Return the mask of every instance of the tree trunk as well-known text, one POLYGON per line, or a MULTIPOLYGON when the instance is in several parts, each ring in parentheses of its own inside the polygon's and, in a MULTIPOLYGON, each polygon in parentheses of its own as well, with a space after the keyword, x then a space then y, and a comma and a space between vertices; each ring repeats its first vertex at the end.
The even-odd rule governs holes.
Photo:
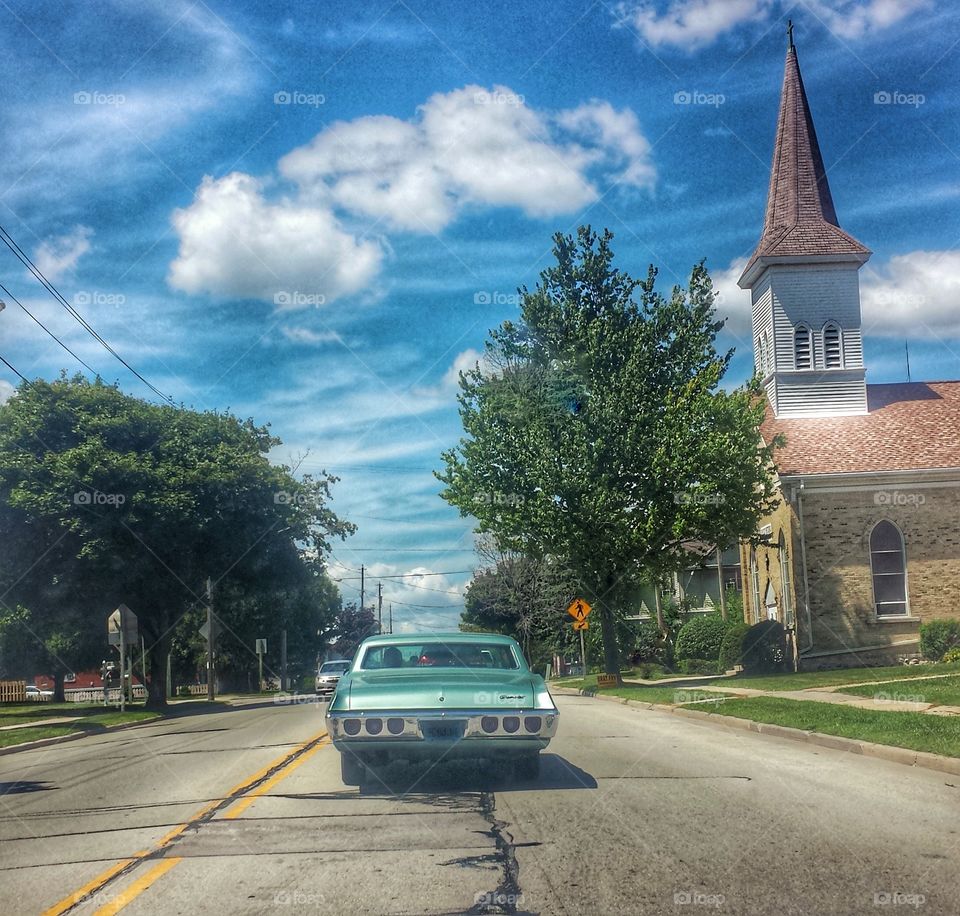
POLYGON ((665 640, 669 640, 670 633, 665 621, 662 604, 660 586, 659 581, 654 580, 654 594, 656 617, 657 626, 662 636, 665 640))
POLYGON ((597 596, 597 602, 599 609, 603 647, 604 665, 604 672, 617 678, 618 685, 620 682, 620 662, 616 626, 616 616, 614 587, 616 580, 612 573, 605 577, 603 594, 597 596))
POLYGON ((146 708, 152 710, 165 710, 167 706, 166 686, 164 678, 155 676, 154 672, 161 672, 165 670, 165 659, 169 649, 169 640, 160 640, 152 645, 149 650, 149 667, 152 675, 147 679, 145 675, 146 699, 146 708))
POLYGON ((54 678, 53 699, 54 702, 62 703, 65 702, 64 674, 60 669, 55 669, 53 677, 54 678))

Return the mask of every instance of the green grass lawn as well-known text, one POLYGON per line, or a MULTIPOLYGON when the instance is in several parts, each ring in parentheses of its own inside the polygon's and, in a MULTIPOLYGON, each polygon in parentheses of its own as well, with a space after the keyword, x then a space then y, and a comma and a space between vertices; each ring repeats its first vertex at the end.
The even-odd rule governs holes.
MULTIPOLYGON (((25 703, 0 706, 0 727, 54 718, 72 717, 81 718, 115 710, 113 706, 105 707, 101 704, 80 704, 69 702, 62 703, 42 702, 29 702, 25 703)), ((132 711, 143 708, 143 702, 131 704, 126 707, 132 711)))
POLYGON ((606 689, 597 692, 603 695, 611 695, 639 701, 664 705, 684 705, 695 702, 697 707, 702 707, 709 709, 721 704, 722 699, 732 695, 715 692, 706 692, 693 689, 680 689, 664 686, 627 686, 619 688, 606 689), (709 699, 710 703, 698 702, 709 699))
MULTIPOLYGON (((95 733, 109 726, 147 720, 159 717, 158 713, 141 709, 122 712, 109 709, 105 711, 103 707, 96 708, 80 707, 80 714, 73 721, 56 725, 40 726, 0 731, 0 748, 41 739, 77 733, 95 733)), ((62 709, 42 718, 51 718, 65 715, 62 709)), ((17 721, 36 721, 28 717, 17 721)), ((1 724, 17 724, 14 722, 5 722, 1 724)))
POLYGON ((847 687, 838 692, 860 696, 892 700, 901 700, 953 706, 960 706, 960 675, 934 680, 904 680, 892 681, 879 685, 847 687))
POLYGON ((842 669, 791 674, 760 676, 740 676, 715 682, 719 685, 741 687, 775 691, 786 690, 794 690, 841 685, 854 685, 865 682, 878 681, 897 681, 912 677, 922 677, 940 674, 955 674, 960 676, 960 664, 932 664, 926 665, 842 669))
POLYGON ((711 711, 720 714, 866 741, 960 758, 960 720, 909 712, 883 712, 810 701, 803 701, 771 697, 756 697, 729 700, 711 707, 711 711))

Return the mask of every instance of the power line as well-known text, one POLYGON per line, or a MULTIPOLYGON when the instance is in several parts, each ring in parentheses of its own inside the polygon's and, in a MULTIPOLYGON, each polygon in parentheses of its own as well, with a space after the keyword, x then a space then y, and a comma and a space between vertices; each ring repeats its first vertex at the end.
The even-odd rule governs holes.
POLYGON ((28 379, 24 376, 17 370, 2 356, 0 356, 0 360, 17 376, 24 382, 28 383, 28 379))
POLYGON ((43 274, 9 234, 4 227, 0 224, 0 239, 44 287, 90 335, 134 375, 159 397, 165 401, 172 402, 171 398, 159 390, 122 357, 86 320, 63 296, 59 291, 43 274))
POLYGON ((51 331, 37 318, 2 284, 0 284, 0 289, 49 336, 57 343, 68 353, 89 371, 95 375, 99 374, 81 358, 51 331))
MULTIPOLYGON (((461 571, 437 572, 400 574, 395 574, 378 576, 377 579, 390 579, 417 578, 431 576, 441 576, 465 574, 474 572, 474 570, 459 570, 461 571)), ((340 581, 358 580, 361 577, 342 577, 340 581)))

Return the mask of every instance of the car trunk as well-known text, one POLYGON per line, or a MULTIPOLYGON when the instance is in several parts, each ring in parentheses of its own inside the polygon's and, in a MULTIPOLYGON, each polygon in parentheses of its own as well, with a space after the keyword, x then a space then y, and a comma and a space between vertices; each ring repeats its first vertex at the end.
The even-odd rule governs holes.
POLYGON ((354 673, 351 678, 349 696, 349 709, 354 710, 397 709, 439 710, 450 709, 480 709, 498 706, 530 707, 534 705, 533 683, 529 672, 481 669, 413 669, 408 671, 375 671, 354 673))

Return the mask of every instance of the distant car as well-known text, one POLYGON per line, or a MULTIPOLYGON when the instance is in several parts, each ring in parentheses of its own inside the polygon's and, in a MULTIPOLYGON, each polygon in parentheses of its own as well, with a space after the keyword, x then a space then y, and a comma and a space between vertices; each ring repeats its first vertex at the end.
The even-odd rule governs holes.
POLYGON ((44 697, 51 697, 55 694, 52 690, 39 688, 34 685, 27 685, 25 691, 27 699, 40 699, 44 697))
POLYGON ((337 660, 323 663, 318 671, 316 678, 316 695, 330 697, 335 691, 341 676, 350 668, 351 662, 347 660, 337 660))
POLYGON ((368 778, 368 768, 398 760, 439 760, 454 757, 507 761, 520 779, 534 779, 539 775, 540 753, 556 733, 560 716, 542 676, 531 672, 515 639, 497 634, 455 632, 447 634, 374 636, 361 643, 349 672, 343 675, 326 715, 329 735, 341 756, 341 778, 346 785, 360 785, 368 778))

